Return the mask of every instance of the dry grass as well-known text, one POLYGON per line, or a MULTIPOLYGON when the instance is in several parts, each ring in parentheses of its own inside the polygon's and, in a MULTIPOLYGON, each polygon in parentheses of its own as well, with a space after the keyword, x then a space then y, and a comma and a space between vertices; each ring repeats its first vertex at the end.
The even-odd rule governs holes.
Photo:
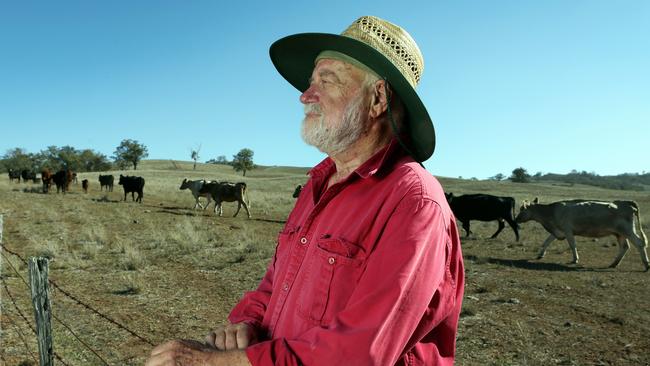
MULTIPOLYGON (((51 257, 50 278, 82 301, 154 343, 175 337, 200 338, 213 326, 223 321, 241 294, 257 285, 275 248, 275 239, 294 201, 291 195, 296 184, 304 184, 306 169, 273 167, 250 171, 244 178, 229 167, 199 164, 194 172, 191 162, 146 161, 135 174, 146 179, 144 203, 124 202, 121 187, 116 184, 113 192, 99 192, 98 173, 81 173, 78 180, 89 179, 91 186, 88 194, 82 193, 80 185, 73 186, 70 194, 40 194, 37 185, 12 183, 0 178, 0 213, 4 214, 4 245, 25 257, 37 255, 51 257), (224 202, 224 217, 216 217, 212 210, 193 210, 194 200, 189 191, 178 190, 183 178, 247 182, 253 218, 248 220, 243 212, 233 219, 237 204, 224 202)), ((458 365, 633 365, 650 363, 648 354, 650 327, 648 273, 643 273, 637 250, 632 248, 617 270, 605 269, 617 253, 613 239, 579 239, 578 246, 582 264, 578 266, 565 265, 571 258, 566 242, 554 242, 542 261, 532 261, 547 233, 536 223, 524 224, 518 244, 508 226, 496 240, 487 239, 496 230, 496 223, 471 222, 474 236, 463 240, 467 279, 465 300, 458 334, 458 365)), ((152 347, 69 299, 57 290, 51 291, 54 313, 112 365, 141 365, 152 347)), ((543 184, 520 184, 440 179, 445 187, 456 194, 483 192, 514 197, 519 201, 539 197, 543 202, 569 198, 634 199, 639 203, 647 234, 650 197, 642 192, 614 191, 590 187, 543 184)), ((37 350, 34 338, 3 287, 0 352, 5 365, 29 364, 37 350)), ((32 310, 22 277, 26 278, 26 266, 5 251, 0 274, 22 312, 31 319, 32 310)), ((98 365, 103 364, 60 324, 54 321, 55 350, 69 365, 98 365)))

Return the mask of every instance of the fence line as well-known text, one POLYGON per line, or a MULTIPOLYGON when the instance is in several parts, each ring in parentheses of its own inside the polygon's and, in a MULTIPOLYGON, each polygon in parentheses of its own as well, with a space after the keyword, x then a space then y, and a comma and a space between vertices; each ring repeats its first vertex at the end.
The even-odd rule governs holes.
MULTIPOLYGON (((3 285, 6 292, 10 298, 16 310, 21 317, 29 327, 31 329, 35 336, 37 336, 37 334, 36 330, 22 312, 18 306, 6 283, 6 281, 2 280, 3 285)), ((69 366, 54 350, 53 353, 56 359, 61 362, 64 366, 69 366)))
MULTIPOLYGON (((52 286, 74 301, 78 304, 86 308, 97 315, 121 329, 129 333, 133 336, 150 345, 155 347, 155 344, 147 339, 139 335, 125 326, 118 322, 103 314, 91 306, 87 304, 80 300, 76 297, 60 287, 60 286, 50 279, 49 282, 52 286)), ((26 260, 18 254, 8 249, 4 246, 1 246, 1 248, 13 255, 17 256, 23 263, 27 264, 26 260)), ((27 284, 24 279, 22 280, 27 284)))
MULTIPOLYGON (((24 345, 26 350, 32 357, 37 364, 38 360, 34 354, 30 349, 24 335, 23 335, 18 326, 9 316, 5 313, 6 317, 12 325, 22 341, 24 345)), ((8 295, 9 296, 11 297, 11 295, 7 288, 6 283, 2 279, 3 284, 8 295)), ((20 312, 20 310, 16 307, 19 314, 25 320, 26 320, 20 312)), ((16 305, 14 301, 14 306, 17 306, 16 305)), ((5 312, 8 310, 6 308, 5 312)), ((31 326, 29 323, 27 324, 31 326)), ((13 303, 13 298, 12 301, 13 303)))

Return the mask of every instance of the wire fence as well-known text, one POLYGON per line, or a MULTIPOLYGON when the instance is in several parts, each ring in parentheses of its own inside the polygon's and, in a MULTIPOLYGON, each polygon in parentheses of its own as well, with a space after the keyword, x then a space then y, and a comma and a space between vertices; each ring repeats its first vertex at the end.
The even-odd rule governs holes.
MULTIPOLYGON (((102 320, 121 330, 131 336, 151 346, 155 345, 152 341, 141 335, 90 305, 86 302, 81 300, 79 296, 74 295, 51 279, 48 280, 50 285, 66 298, 70 300, 76 305, 85 309, 98 317, 102 320)), ((17 252, 8 248, 2 241, 2 221, 0 215, 0 251, 1 257, 25 288, 27 294, 30 290, 30 286, 25 278, 16 267, 12 263, 7 254, 19 259, 25 266, 29 266, 27 260, 17 252)), ((33 340, 36 340, 37 333, 33 324, 21 309, 16 300, 16 295, 10 290, 5 277, 0 271, 0 279, 4 292, 13 306, 12 314, 17 314, 33 333, 33 340)), ((80 337, 78 333, 68 324, 55 315, 55 308, 52 312, 53 319, 69 332, 76 341, 85 349, 92 353, 101 364, 106 365, 110 365, 105 356, 102 356, 100 352, 92 348, 89 343, 80 337)), ((25 348, 25 355, 29 355, 37 362, 38 357, 29 346, 29 338, 21 331, 19 326, 12 316, 5 310, 3 317, 10 323, 23 344, 25 348)), ((62 365, 66 366, 70 365, 57 352, 53 352, 54 356, 62 365)), ((0 354, 2 357, 2 364, 5 364, 4 355, 0 354)))

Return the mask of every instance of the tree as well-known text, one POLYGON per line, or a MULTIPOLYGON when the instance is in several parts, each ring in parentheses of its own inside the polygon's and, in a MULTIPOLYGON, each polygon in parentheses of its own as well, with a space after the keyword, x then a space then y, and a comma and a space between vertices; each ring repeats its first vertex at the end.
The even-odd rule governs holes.
POLYGON ((196 150, 192 150, 191 152, 191 156, 192 160, 194 160, 193 170, 197 170, 196 169, 197 160, 199 159, 199 153, 201 148, 200 144, 199 146, 196 150))
POLYGON ((513 182, 524 183, 528 183, 530 180, 530 176, 527 172, 523 167, 521 167, 513 170, 510 179, 513 182))
POLYGON ((503 180, 506 177, 501 173, 499 173, 495 175, 494 176, 489 178, 489 179, 499 181, 503 180))
POLYGON ((134 170, 137 170, 137 165, 141 159, 148 157, 148 149, 144 144, 140 144, 137 140, 125 139, 120 144, 115 150, 113 158, 115 162, 118 167, 122 168, 126 167, 129 163, 133 165, 134 170))
POLYGON ((250 170, 254 168, 253 158, 254 152, 247 148, 241 150, 235 155, 233 155, 233 159, 232 163, 234 171, 243 171, 243 176, 245 176, 247 170, 250 170))

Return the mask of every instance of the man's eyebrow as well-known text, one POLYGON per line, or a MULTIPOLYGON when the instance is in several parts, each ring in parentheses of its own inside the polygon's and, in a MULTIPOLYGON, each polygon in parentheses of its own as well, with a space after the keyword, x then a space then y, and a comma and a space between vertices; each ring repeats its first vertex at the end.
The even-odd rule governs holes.
MULTIPOLYGON (((337 74, 333 71, 324 69, 326 70, 320 70, 317 75, 321 78, 327 77, 331 77, 333 78, 335 83, 341 83, 341 81, 337 74)), ((313 77, 308 78, 310 85, 313 81, 313 77)))

